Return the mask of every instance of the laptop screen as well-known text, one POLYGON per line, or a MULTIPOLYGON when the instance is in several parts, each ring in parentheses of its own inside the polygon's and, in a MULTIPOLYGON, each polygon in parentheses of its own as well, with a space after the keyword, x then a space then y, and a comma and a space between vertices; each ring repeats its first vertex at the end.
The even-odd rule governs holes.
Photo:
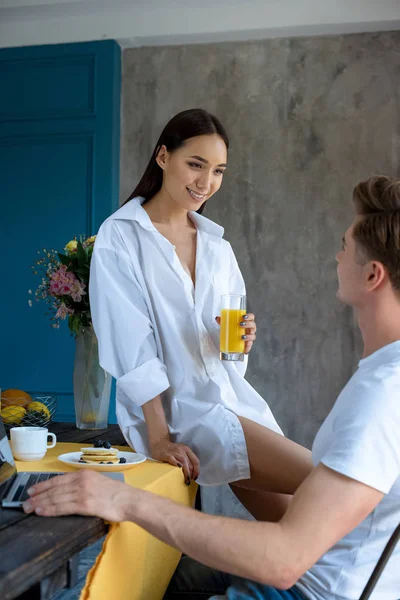
POLYGON ((2 495, 3 487, 6 487, 6 484, 11 477, 16 473, 16 468, 11 450, 10 444, 5 431, 3 424, 0 419, 0 498, 2 495))

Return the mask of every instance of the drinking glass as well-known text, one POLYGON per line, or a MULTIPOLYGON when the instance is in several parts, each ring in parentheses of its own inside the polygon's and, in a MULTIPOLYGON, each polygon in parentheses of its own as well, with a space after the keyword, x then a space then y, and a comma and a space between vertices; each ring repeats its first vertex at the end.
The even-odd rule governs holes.
POLYGON ((246 313, 246 296, 240 295, 229 294, 221 296, 221 306, 220 341, 220 356, 221 360, 234 361, 244 361, 244 354, 245 342, 242 338, 244 330, 240 325, 240 322, 243 321, 243 317, 246 313))

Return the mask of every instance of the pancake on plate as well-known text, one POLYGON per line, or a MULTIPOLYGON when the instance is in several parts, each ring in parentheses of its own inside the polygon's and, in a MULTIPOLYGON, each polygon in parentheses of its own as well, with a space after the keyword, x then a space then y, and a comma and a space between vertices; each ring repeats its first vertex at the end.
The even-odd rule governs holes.
POLYGON ((79 462, 97 465, 98 464, 115 464, 119 463, 118 452, 116 448, 93 448, 81 448, 81 454, 79 462))

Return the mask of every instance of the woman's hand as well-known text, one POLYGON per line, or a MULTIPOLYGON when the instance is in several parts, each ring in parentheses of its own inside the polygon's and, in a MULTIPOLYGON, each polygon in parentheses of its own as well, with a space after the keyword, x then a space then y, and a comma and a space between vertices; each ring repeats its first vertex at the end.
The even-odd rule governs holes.
POLYGON ((30 497, 23 505, 24 511, 29 514, 34 512, 41 516, 55 516, 77 514, 89 516, 97 516, 111 522, 119 522, 126 519, 125 510, 142 492, 124 483, 113 480, 91 470, 84 470, 78 472, 65 474, 34 485, 28 492, 30 497))
POLYGON ((198 458, 188 446, 179 443, 175 443, 168 439, 164 438, 156 442, 150 442, 151 457, 155 459, 182 468, 186 484, 190 485, 191 481, 197 479, 200 471, 200 462, 198 458))
POLYGON ((249 313, 245 315, 244 314, 243 319, 240 323, 240 325, 244 330, 242 337, 245 341, 245 348, 244 353, 248 355, 250 351, 256 338, 256 331, 257 327, 255 321, 255 317, 253 313, 249 313))
POLYGON ((170 438, 169 429, 166 419, 160 395, 149 401, 142 406, 147 428, 150 449, 152 458, 182 468, 186 484, 190 485, 191 480, 196 480, 199 474, 200 462, 196 455, 186 445, 172 442, 170 438))
MULTIPOLYGON (((242 320, 240 321, 240 325, 243 329, 243 333, 242 338, 245 342, 245 346, 244 353, 248 355, 250 351, 256 338, 256 333, 257 327, 255 321, 255 317, 253 313, 248 313, 242 317, 242 320)), ((216 320, 219 325, 221 320, 220 317, 216 317, 216 320)))

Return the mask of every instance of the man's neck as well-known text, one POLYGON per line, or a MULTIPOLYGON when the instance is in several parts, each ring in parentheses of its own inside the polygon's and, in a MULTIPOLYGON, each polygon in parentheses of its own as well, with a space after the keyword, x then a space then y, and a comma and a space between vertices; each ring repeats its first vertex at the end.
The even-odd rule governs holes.
POLYGON ((356 310, 356 314, 364 345, 363 358, 365 358, 383 347, 400 340, 400 304, 394 303, 395 304, 377 309, 377 307, 366 307, 360 310, 356 310))

